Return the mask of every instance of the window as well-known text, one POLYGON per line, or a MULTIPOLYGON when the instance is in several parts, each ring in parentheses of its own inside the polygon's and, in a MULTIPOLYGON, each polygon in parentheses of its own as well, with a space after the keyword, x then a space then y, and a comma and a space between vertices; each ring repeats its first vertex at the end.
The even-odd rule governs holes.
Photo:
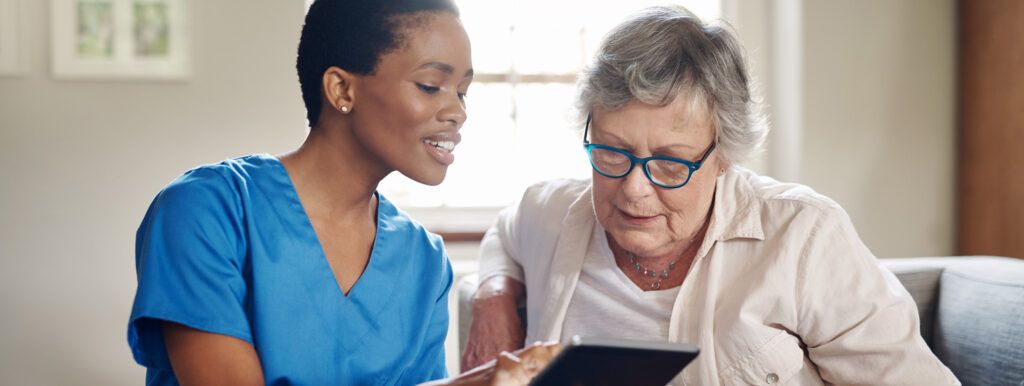
MULTIPOLYGON (((456 0, 472 44, 475 77, 467 98, 468 119, 461 131, 464 140, 455 150, 456 162, 450 167, 445 181, 437 187, 423 186, 395 172, 380 184, 380 190, 390 199, 428 225, 459 216, 431 215, 431 208, 458 209, 462 212, 472 212, 471 208, 490 208, 486 221, 492 220, 495 209, 509 205, 532 183, 553 178, 584 178, 590 176, 590 168, 581 146, 582 122, 578 122, 574 108, 577 74, 590 60, 605 33, 632 12, 648 6, 664 4, 663 0, 610 1, 606 0, 456 0)), ((719 19, 722 13, 718 0, 685 0, 678 2, 706 20, 719 19)))

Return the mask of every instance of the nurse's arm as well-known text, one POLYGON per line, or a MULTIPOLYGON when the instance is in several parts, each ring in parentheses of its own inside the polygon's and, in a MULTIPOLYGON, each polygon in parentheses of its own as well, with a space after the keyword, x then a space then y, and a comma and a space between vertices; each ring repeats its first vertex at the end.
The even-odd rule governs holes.
POLYGON ((264 380, 259 359, 252 345, 246 341, 235 337, 197 330, 177 323, 163 322, 162 327, 166 347, 173 370, 180 385, 264 385, 264 380))

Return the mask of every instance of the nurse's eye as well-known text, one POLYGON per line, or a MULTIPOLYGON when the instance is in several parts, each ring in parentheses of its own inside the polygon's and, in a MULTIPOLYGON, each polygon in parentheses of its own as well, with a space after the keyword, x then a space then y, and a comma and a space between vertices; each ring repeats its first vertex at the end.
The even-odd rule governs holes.
POLYGON ((416 85, 423 91, 428 94, 432 94, 436 93, 441 90, 440 89, 439 87, 431 86, 423 84, 417 83, 416 85))

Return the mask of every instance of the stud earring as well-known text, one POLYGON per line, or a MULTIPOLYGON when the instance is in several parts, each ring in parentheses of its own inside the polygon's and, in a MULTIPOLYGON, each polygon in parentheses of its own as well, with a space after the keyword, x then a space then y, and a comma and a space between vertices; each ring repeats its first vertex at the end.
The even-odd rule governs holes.
POLYGON ((349 107, 347 106, 341 106, 340 108, 341 112, 345 113, 349 112, 349 107))

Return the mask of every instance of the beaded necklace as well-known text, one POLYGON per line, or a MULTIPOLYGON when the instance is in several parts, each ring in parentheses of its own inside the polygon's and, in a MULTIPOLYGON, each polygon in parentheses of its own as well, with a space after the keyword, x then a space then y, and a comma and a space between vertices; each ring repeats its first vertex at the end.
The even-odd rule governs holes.
POLYGON ((699 234, 706 231, 710 219, 710 215, 705 220, 703 225, 699 228, 694 236, 690 239, 689 243, 669 265, 658 274, 657 270, 650 269, 640 264, 635 254, 630 251, 623 248, 631 263, 637 271, 645 277, 649 276, 657 279, 649 285, 654 290, 660 289, 662 280, 667 279, 670 271, 675 270, 675 265, 685 253, 694 247, 694 242, 699 234))
POLYGON ((650 269, 640 264, 633 253, 627 250, 625 253, 630 258, 630 262, 634 265, 635 269, 643 275, 657 278, 658 279, 650 284, 651 288, 656 290, 660 288, 660 284, 662 280, 668 278, 669 271, 675 269, 675 265, 681 257, 683 253, 681 253, 670 263, 666 269, 663 269, 659 275, 656 270, 650 269))

